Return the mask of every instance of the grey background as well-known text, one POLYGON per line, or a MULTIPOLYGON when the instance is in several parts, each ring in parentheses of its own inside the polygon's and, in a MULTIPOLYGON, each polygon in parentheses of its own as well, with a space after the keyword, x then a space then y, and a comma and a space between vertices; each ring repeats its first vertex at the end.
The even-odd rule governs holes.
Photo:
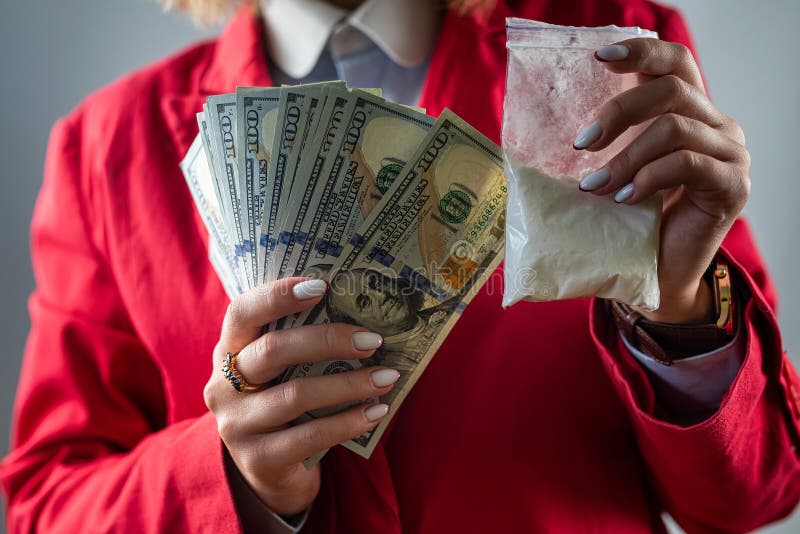
MULTIPOLYGON (((183 17, 163 14, 159 8, 145 0, 5 1, 0 22, 0 158, 3 191, 0 195, 0 243, 3 249, 0 285, 0 339, 4 340, 0 360, 0 456, 7 452, 9 422, 20 361, 29 324, 25 301, 34 287, 29 258, 28 227, 36 193, 39 188, 47 136, 52 123, 76 105, 82 97, 119 76, 197 40, 213 35, 214 30, 199 30, 183 17)), ((796 364, 800 359, 800 284, 792 283, 800 260, 797 235, 800 225, 796 198, 800 151, 796 146, 800 121, 800 64, 795 33, 800 23, 800 2, 793 0, 750 1, 744 0, 672 0, 683 11, 693 31, 710 90, 719 109, 737 119, 745 130, 752 159, 752 196, 746 211, 781 296, 780 318, 787 347, 796 364)), ((800 532, 800 513, 789 520, 764 532, 800 532)))

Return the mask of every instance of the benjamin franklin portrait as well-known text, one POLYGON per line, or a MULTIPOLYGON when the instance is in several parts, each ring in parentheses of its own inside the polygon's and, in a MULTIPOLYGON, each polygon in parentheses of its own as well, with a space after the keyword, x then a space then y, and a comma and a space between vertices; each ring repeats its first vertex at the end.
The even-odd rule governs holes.
POLYGON ((365 363, 392 367, 404 373, 413 369, 421 355, 409 349, 415 339, 429 327, 445 322, 459 299, 455 298, 439 303, 414 286, 407 279, 370 269, 340 270, 330 281, 330 289, 324 302, 330 322, 343 322, 363 326, 384 336, 384 345, 365 363))

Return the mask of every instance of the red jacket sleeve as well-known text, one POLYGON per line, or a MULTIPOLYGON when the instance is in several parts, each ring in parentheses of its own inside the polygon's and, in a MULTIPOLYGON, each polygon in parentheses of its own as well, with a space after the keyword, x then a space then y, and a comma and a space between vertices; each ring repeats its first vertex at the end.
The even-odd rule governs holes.
POLYGON ((31 327, 16 400, 11 454, 0 464, 0 480, 8 499, 8 532, 221 532, 236 532, 239 528, 224 470, 222 448, 212 414, 166 427, 164 395, 159 371, 134 332, 102 252, 102 228, 92 216, 89 145, 81 141, 81 121, 78 115, 55 126, 45 166, 45 180, 35 211, 32 227, 32 248, 37 288, 30 300, 31 327))
MULTIPOLYGON (((649 469, 651 484, 663 507, 689 532, 743 532, 788 515, 800 499, 800 462, 798 458, 800 411, 800 383, 782 347, 778 324, 775 316, 776 294, 746 222, 738 219, 725 239, 721 252, 732 268, 733 282, 749 292, 738 327, 746 334, 746 355, 741 368, 726 394, 717 412, 704 421, 689 427, 676 425, 659 418, 658 400, 642 368, 625 347, 603 303, 597 300, 592 304, 592 334, 604 365, 629 413, 642 455, 649 469)), ((689 34, 680 16, 675 13, 659 31, 661 38, 692 46, 689 34)))

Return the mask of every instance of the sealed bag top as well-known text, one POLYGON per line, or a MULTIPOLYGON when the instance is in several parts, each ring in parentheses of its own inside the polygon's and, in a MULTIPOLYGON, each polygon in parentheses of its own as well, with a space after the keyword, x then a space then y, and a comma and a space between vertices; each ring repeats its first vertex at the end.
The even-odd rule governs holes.
POLYGON ((594 58, 594 51, 599 47, 635 37, 658 37, 655 32, 634 27, 625 28, 610 26, 596 28, 561 26, 517 18, 507 18, 507 46, 509 51, 503 131, 503 147, 507 155, 528 166, 534 166, 547 173, 556 176, 568 176, 577 180, 584 174, 601 166, 631 140, 625 134, 605 150, 595 153, 572 150, 572 142, 577 132, 590 123, 598 109, 610 98, 636 85, 638 81, 635 74, 614 74, 594 58))

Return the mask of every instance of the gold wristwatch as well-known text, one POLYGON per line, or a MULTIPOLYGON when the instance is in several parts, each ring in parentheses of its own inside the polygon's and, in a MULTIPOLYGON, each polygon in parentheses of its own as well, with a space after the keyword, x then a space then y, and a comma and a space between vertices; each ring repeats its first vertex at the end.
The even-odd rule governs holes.
POLYGON ((713 291, 715 307, 715 313, 717 317, 716 324, 718 328, 724 330, 728 335, 733 335, 733 304, 730 277, 730 273, 727 264, 720 261, 712 262, 713 269, 711 285, 713 291))

